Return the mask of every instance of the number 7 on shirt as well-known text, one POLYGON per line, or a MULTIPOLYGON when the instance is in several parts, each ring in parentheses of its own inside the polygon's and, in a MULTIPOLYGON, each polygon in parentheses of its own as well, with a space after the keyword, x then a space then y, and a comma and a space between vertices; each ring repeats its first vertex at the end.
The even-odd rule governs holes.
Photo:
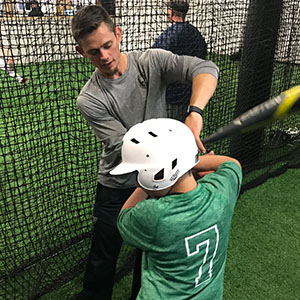
POLYGON ((219 240, 219 233, 217 225, 211 227, 195 234, 191 236, 185 238, 185 243, 187 255, 188 257, 196 255, 201 255, 200 261, 201 263, 198 274, 195 279, 195 288, 209 280, 212 277, 213 263, 217 251, 219 240), (202 248, 205 251, 201 251, 202 248))

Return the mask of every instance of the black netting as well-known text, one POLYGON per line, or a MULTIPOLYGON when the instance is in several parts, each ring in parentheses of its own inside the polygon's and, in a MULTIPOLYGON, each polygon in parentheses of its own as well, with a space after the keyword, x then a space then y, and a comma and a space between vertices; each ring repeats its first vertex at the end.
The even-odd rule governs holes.
MULTIPOLYGON (((0 211, 0 296, 4 299, 45 299, 56 293, 58 299, 69 299, 77 292, 89 248, 92 225, 92 212, 98 164, 101 154, 101 146, 77 110, 76 99, 79 92, 93 71, 93 65, 76 53, 70 30, 70 24, 73 13, 83 5, 88 5, 87 1, 70 1, 39 0, 43 16, 28 16, 31 10, 31 2, 0 0, 1 58, 11 56, 14 63, 5 60, 0 71, 0 155, 0 182, 1 188, 0 211)), ((207 58, 215 62, 220 68, 220 78, 216 92, 205 110, 202 137, 209 135, 232 120, 235 116, 291 87, 300 83, 300 2, 296 0, 269 1, 261 0, 206 0, 191 0, 187 20, 200 30, 208 46, 207 58)), ((245 178, 242 190, 248 189, 284 172, 287 168, 300 167, 300 124, 300 114, 296 113, 259 130, 212 144, 215 153, 236 155, 243 163, 245 178)), ((160 33, 169 25, 163 0, 129 1, 102 1, 123 31, 122 50, 148 49, 160 33)), ((131 249, 124 247, 120 256, 117 279, 123 276, 131 267, 131 249)), ((184 119, 187 104, 168 104, 169 116, 184 119)))

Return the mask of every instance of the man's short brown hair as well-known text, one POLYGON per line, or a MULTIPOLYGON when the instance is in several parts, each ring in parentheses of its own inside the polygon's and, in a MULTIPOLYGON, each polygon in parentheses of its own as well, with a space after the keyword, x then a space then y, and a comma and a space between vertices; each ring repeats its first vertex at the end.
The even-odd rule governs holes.
POLYGON ((94 31, 100 26, 103 21, 111 31, 115 33, 116 28, 114 23, 110 16, 102 6, 92 5, 81 8, 72 19, 72 34, 77 43, 80 44, 81 39, 94 31))

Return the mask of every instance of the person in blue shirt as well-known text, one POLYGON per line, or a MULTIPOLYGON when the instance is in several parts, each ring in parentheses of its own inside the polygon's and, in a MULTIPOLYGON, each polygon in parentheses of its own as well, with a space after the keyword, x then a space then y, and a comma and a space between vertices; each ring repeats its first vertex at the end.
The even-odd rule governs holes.
MULTIPOLYGON (((174 0, 167 3, 168 13, 168 20, 173 24, 164 31, 161 34, 155 41, 152 46, 152 48, 161 48, 175 53, 173 54, 194 56, 205 59, 207 52, 207 45, 203 37, 197 28, 192 25, 187 21, 185 21, 189 6, 188 1, 178 0, 174 0)), ((174 104, 178 104, 182 103, 187 105, 191 96, 192 88, 191 84, 181 83, 177 83, 169 86, 167 90, 166 99, 167 103, 174 104)))
POLYGON ((28 15, 28 16, 33 17, 40 17, 44 16, 44 13, 42 12, 41 7, 40 7, 38 2, 34 0, 34 1, 31 2, 31 10, 28 15))

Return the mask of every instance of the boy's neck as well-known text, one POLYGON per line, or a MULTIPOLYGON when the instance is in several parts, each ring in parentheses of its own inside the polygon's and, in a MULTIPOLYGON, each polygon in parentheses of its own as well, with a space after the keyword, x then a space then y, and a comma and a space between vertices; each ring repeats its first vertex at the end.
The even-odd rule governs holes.
POLYGON ((197 182, 191 172, 188 172, 181 177, 180 177, 176 183, 171 189, 168 194, 182 193, 186 193, 196 188, 197 184, 197 182))

